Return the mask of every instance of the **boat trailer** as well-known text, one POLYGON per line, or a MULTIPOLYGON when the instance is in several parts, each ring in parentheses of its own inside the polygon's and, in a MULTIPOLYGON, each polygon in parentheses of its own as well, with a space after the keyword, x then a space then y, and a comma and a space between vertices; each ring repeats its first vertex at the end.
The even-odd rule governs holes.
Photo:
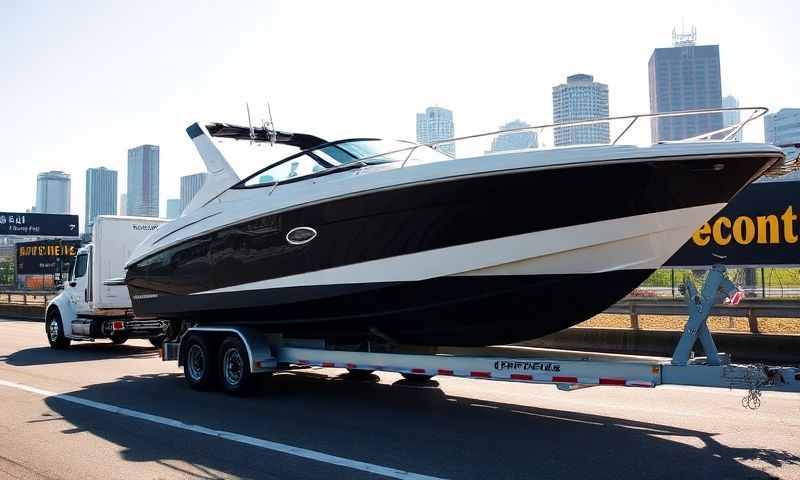
POLYGON ((287 339, 279 335, 267 334, 244 325, 191 326, 176 342, 164 342, 161 352, 163 361, 178 360, 194 387, 195 367, 220 364, 219 379, 227 390, 237 394, 230 382, 242 379, 242 368, 246 376, 313 367, 346 369, 355 374, 377 371, 400 373, 408 379, 427 380, 435 376, 444 376, 555 385, 562 390, 569 391, 594 386, 655 387, 661 385, 703 386, 747 390, 741 405, 753 409, 760 407, 762 390, 800 392, 800 368, 757 364, 741 365, 732 363, 729 355, 718 351, 707 323, 712 306, 725 301, 737 304, 743 294, 727 276, 724 265, 715 265, 707 274, 701 292, 689 278, 682 288, 689 316, 672 358, 599 353, 509 346, 475 348, 433 347, 369 344, 365 350, 353 351, 318 340, 287 339), (214 348, 207 348, 203 358, 196 347, 214 343, 244 346, 234 356, 220 348, 219 358, 214 358, 214 348), (699 340, 706 356, 693 357, 693 348, 699 340), (239 364, 228 359, 239 357, 239 364))

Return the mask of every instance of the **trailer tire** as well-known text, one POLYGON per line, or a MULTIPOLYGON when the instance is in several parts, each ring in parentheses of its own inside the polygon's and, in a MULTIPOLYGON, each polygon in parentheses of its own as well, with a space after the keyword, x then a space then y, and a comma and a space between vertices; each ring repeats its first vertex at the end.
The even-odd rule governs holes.
POLYGON ((187 339, 185 345, 185 356, 183 359, 184 375, 191 388, 197 390, 208 390, 214 387, 217 374, 216 363, 213 357, 206 338, 200 335, 194 334, 187 339))
POLYGON ((50 347, 54 349, 66 349, 72 341, 64 335, 64 329, 59 310, 54 308, 48 315, 45 325, 45 329, 50 347))
POLYGON ((410 373, 400 373, 407 381, 412 382, 426 382, 430 381, 433 377, 432 375, 410 373))
POLYGON ((219 349, 218 358, 220 384, 225 391, 230 394, 240 396, 250 395, 253 391, 256 383, 256 375, 251 372, 250 365, 250 361, 247 349, 244 343, 238 336, 230 335, 223 340, 219 349))
POLYGON ((160 348, 162 345, 164 341, 164 337, 162 336, 158 336, 160 337, 151 337, 148 339, 152 346, 156 348, 160 348))
POLYGON ((125 343, 129 338, 128 335, 124 334, 111 334, 110 339, 114 345, 121 345, 125 343))

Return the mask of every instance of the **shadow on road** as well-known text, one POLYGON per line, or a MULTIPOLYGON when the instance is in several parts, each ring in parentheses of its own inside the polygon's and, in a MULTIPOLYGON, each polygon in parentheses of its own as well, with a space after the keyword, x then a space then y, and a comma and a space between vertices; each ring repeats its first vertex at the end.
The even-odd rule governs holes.
POLYGON ((27 366, 53 364, 119 358, 138 358, 155 357, 159 355, 158 350, 150 346, 128 345, 115 345, 106 341, 99 341, 95 343, 88 343, 76 345, 64 350, 55 350, 47 346, 29 348, 17 351, 8 355, 0 355, 0 361, 13 366, 27 366))
MULTIPOLYGON (((745 465, 741 461, 762 461, 774 466, 800 463, 799 457, 784 451, 755 448, 732 448, 716 441, 714 433, 616 418, 449 396, 437 388, 415 389, 377 383, 377 378, 355 381, 345 376, 326 376, 310 370, 276 375, 262 384, 259 396, 235 399, 218 392, 192 392, 177 373, 124 377, 115 382, 92 385, 69 395, 113 404, 206 427, 225 430, 354 459, 430 475, 452 478, 637 478, 771 478, 768 474, 745 465)), ((95 411, 50 397, 45 403, 75 427, 69 431, 88 431, 122 447, 122 458, 133 462, 155 461, 182 471, 187 463, 196 472, 220 472, 247 477, 269 477, 281 465, 295 465, 299 470, 282 471, 277 477, 311 478, 318 464, 220 440, 133 420, 108 420, 109 413, 95 411), (164 432, 154 437, 140 433, 152 429, 164 432), (138 433, 132 434, 131 421, 138 433)), ((338 474, 349 476, 356 473, 343 468, 338 474)))

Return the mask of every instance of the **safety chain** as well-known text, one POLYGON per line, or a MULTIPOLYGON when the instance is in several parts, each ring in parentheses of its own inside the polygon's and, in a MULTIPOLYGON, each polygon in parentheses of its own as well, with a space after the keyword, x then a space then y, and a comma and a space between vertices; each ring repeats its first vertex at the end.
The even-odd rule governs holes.
POLYGON ((754 410, 758 409, 761 405, 762 386, 770 384, 772 380, 768 369, 762 364, 751 365, 745 370, 743 379, 747 389, 747 393, 742 399, 742 407, 754 410))

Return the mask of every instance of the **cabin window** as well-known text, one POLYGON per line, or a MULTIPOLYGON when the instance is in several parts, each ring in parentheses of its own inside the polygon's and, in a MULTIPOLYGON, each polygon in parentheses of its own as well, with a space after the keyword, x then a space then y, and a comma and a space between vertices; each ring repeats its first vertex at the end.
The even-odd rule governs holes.
POLYGON ((323 165, 320 162, 308 155, 301 155, 266 170, 248 180, 244 186, 268 185, 299 177, 301 177, 324 170, 327 167, 323 165))

